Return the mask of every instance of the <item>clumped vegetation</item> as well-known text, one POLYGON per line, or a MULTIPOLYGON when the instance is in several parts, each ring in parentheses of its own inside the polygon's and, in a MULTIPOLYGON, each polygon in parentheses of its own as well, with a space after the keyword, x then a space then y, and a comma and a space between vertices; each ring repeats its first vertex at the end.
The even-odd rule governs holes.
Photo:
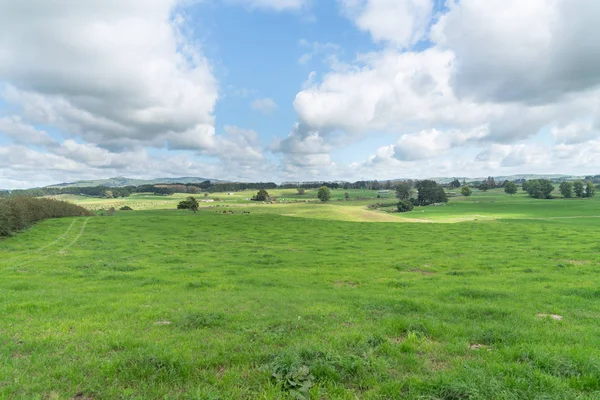
POLYGON ((331 193, 330 189, 326 186, 321 186, 318 191, 317 196, 321 202, 325 202, 329 201, 331 197, 331 193))
POLYGON ((129 206, 123 206, 118 209, 121 211, 133 211, 133 209, 129 206))
POLYGON ((66 202, 49 199, 45 199, 25 197, 0 198, 0 236, 8 236, 16 232, 24 229, 39 221, 46 219, 77 216, 88 216, 93 215, 91 212, 79 206, 66 202))
POLYGON ((186 199, 182 201, 178 204, 177 209, 187 209, 192 211, 195 213, 197 212, 199 208, 199 204, 195 197, 191 196, 186 199))
POLYGON ((461 192, 462 196, 469 197, 470 195, 471 197, 472 191, 470 187, 465 185, 461 187, 461 192))
POLYGON ((425 206, 433 204, 443 203, 447 203, 448 199, 443 187, 435 181, 429 180, 423 180, 417 182, 415 186, 418 192, 418 196, 416 202, 419 206, 425 206))
POLYGON ((397 208, 398 212, 403 212, 401 213, 408 212, 409 212, 413 210, 414 206, 411 201, 407 200, 400 200, 397 205, 397 208))
POLYGON ((551 194, 554 189, 552 182, 546 179, 533 179, 535 180, 530 180, 523 183, 523 189, 532 197, 538 199, 550 199, 552 198, 551 194))
POLYGON ((264 189, 260 189, 257 193, 257 194, 250 199, 253 201, 269 201, 270 197, 269 193, 264 189))

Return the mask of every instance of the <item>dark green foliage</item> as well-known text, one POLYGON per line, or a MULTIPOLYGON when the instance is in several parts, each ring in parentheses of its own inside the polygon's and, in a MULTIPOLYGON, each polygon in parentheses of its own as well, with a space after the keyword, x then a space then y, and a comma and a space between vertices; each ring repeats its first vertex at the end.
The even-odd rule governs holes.
POLYGON ((536 180, 531 180, 527 182, 527 187, 526 191, 531 197, 539 199, 548 199, 552 198, 551 194, 554 189, 554 187, 550 181, 545 179, 534 179, 536 180))
POLYGON ((330 189, 326 186, 321 186, 318 191, 317 196, 322 202, 327 202, 331 198, 331 194, 330 189))
POLYGON ((345 191, 344 198, 347 202, 350 198, 350 197, 348 192, 346 192, 345 191))
POLYGON ((130 211, 134 210, 130 207, 128 206, 124 206, 119 209, 121 211, 130 211))
POLYGON ((513 195, 517 193, 517 186, 514 182, 508 181, 504 183, 504 189, 505 193, 510 194, 508 195, 513 195))
POLYGON ((412 211, 414 207, 412 203, 408 200, 400 200, 397 205, 397 208, 399 212, 408 212, 412 211))
POLYGON ((304 195, 305 193, 305 188, 301 187, 297 188, 297 191, 298 195, 304 195))
POLYGON ((54 218, 78 216, 89 216, 93 215, 91 212, 79 206, 70 203, 49 199, 45 199, 26 197, 12 197, 0 199, 0 236, 8 236, 16 232, 26 228, 34 223, 45 219, 54 218))
POLYGON ((486 192, 490 188, 488 183, 486 182, 484 182, 480 184, 478 188, 479 188, 479 190, 486 192))
POLYGON ((573 183, 569 182, 562 182, 559 187, 559 189, 563 197, 568 198, 572 198, 573 196, 573 183))
POLYGON ((448 185, 453 188, 457 188, 461 187, 461 184, 459 180, 457 179, 455 179, 448 185))
POLYGON ((412 186, 408 183, 400 183, 396 188, 396 197, 400 200, 406 200, 410 199, 411 195, 412 186))
POLYGON ((268 201, 270 197, 268 192, 264 189, 260 189, 256 195, 251 198, 252 201, 268 201))
POLYGON ((471 196, 472 192, 471 188, 468 186, 463 186, 461 189, 461 194, 466 197, 471 196))
POLYGON ((197 212, 199 208, 199 204, 197 200, 192 196, 191 196, 187 198, 187 199, 180 202, 177 207, 179 209, 188 209, 194 212, 195 213, 197 212))
POLYGON ((436 182, 431 180, 423 180, 417 182, 415 186, 418 192, 417 203, 418 205, 425 206, 438 203, 447 203, 448 199, 443 187, 436 182))
POLYGON ((585 197, 586 197, 590 198, 595 196, 595 187, 592 182, 587 182, 586 187, 585 197))
POLYGON ((577 197, 581 198, 585 197, 585 189, 584 182, 582 181, 576 181, 575 183, 574 181, 573 187, 575 194, 577 197))

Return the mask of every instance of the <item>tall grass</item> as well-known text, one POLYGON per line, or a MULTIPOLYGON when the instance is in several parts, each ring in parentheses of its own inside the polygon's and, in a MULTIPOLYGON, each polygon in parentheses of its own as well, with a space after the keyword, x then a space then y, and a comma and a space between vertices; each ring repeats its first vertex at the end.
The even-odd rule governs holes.
POLYGON ((71 203, 49 199, 45 199, 26 197, 11 197, 13 198, 0 199, 0 236, 8 236, 29 226, 34 223, 45 219, 76 216, 93 215, 90 211, 71 203))

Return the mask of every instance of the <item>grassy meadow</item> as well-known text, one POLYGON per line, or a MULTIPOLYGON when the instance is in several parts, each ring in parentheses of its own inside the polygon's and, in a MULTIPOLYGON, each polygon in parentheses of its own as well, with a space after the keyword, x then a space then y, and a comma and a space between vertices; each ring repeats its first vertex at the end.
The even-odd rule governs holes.
MULTIPOLYGON (((253 204, 245 200, 253 193, 210 194, 221 201, 203 205, 197 214, 172 209, 187 195, 143 196, 107 200, 72 198, 78 204, 97 210, 121 201, 139 211, 119 212, 113 217, 101 216, 47 220, 0 243, 0 398, 21 399, 600 399, 600 199, 535 200, 520 194, 511 197, 496 190, 466 198, 454 196, 446 206, 420 208, 408 214, 391 213, 393 199, 378 199, 350 191, 352 201, 342 201, 345 190, 337 190, 330 204, 297 203, 253 204), (385 205, 376 211, 366 207, 377 201, 385 205)), ((314 192, 299 196, 289 189, 276 194, 282 200, 312 199, 314 192)))

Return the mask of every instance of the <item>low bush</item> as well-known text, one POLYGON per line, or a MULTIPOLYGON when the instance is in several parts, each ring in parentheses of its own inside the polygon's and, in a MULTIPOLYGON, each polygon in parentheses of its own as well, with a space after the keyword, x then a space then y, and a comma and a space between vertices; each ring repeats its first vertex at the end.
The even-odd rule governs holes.
POLYGON ((45 219, 76 216, 89 216, 93 215, 90 211, 71 203, 49 199, 42 198, 22 197, 13 197, 9 198, 0 199, 0 236, 8 236, 16 232, 26 228, 34 223, 45 219))
POLYGON ((130 211, 134 210, 130 207, 128 206, 124 206, 119 209, 121 211, 130 211))
POLYGON ((400 200, 397 205, 397 208, 399 212, 409 212, 413 210, 414 206, 412 202, 408 200, 400 200))

